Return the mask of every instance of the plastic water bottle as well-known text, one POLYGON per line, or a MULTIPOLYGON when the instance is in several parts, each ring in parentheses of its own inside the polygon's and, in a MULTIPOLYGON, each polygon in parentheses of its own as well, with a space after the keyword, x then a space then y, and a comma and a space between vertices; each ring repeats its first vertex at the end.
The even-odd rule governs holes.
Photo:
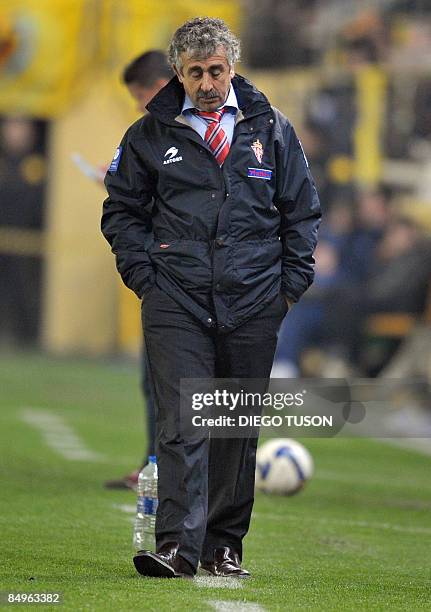
POLYGON ((155 541, 155 523, 158 500, 157 488, 158 478, 156 456, 149 456, 148 464, 139 473, 137 489, 137 509, 133 534, 133 546, 136 551, 142 550, 146 550, 155 552, 156 548, 155 541))

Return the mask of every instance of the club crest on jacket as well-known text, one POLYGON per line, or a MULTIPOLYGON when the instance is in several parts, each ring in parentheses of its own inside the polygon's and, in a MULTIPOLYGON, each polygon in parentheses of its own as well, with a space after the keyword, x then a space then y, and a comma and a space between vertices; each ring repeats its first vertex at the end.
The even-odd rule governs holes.
POLYGON ((251 147, 255 155, 255 156, 259 163, 262 163, 263 153, 263 146, 261 142, 258 139, 252 143, 251 147))

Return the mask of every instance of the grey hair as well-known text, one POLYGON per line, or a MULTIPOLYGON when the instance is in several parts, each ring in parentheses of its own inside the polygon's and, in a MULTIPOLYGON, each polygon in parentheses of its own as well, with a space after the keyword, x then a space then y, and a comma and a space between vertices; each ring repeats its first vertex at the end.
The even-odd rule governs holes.
POLYGON ((184 23, 174 34, 168 49, 168 60, 169 64, 174 65, 177 69, 181 69, 182 63, 180 57, 183 52, 187 52, 192 56, 203 58, 207 58, 214 54, 219 47, 224 47, 228 63, 231 67, 240 59, 240 42, 236 36, 230 31, 227 25, 221 18, 197 17, 184 23))

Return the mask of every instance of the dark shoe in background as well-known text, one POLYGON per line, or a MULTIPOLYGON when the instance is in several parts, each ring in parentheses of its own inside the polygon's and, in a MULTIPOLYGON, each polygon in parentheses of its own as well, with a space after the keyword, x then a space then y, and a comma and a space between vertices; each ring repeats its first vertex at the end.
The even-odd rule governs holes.
POLYGON ((109 480, 104 482, 104 487, 108 489, 121 490, 125 490, 127 489, 135 491, 137 490, 138 477, 141 470, 137 470, 121 478, 117 479, 109 480))

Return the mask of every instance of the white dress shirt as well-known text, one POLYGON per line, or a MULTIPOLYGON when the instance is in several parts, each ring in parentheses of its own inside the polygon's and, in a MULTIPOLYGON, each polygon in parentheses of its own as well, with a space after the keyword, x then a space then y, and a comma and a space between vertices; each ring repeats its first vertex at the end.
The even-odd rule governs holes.
MULTIPOLYGON (((231 85, 228 95, 224 104, 216 110, 220 110, 222 108, 226 108, 220 123, 228 139, 229 145, 231 145, 235 123, 236 114, 239 108, 235 92, 233 86, 231 85)), ((204 139, 208 124, 203 118, 197 115, 192 111, 196 108, 187 94, 186 93, 182 109, 182 115, 190 126, 204 139)))

